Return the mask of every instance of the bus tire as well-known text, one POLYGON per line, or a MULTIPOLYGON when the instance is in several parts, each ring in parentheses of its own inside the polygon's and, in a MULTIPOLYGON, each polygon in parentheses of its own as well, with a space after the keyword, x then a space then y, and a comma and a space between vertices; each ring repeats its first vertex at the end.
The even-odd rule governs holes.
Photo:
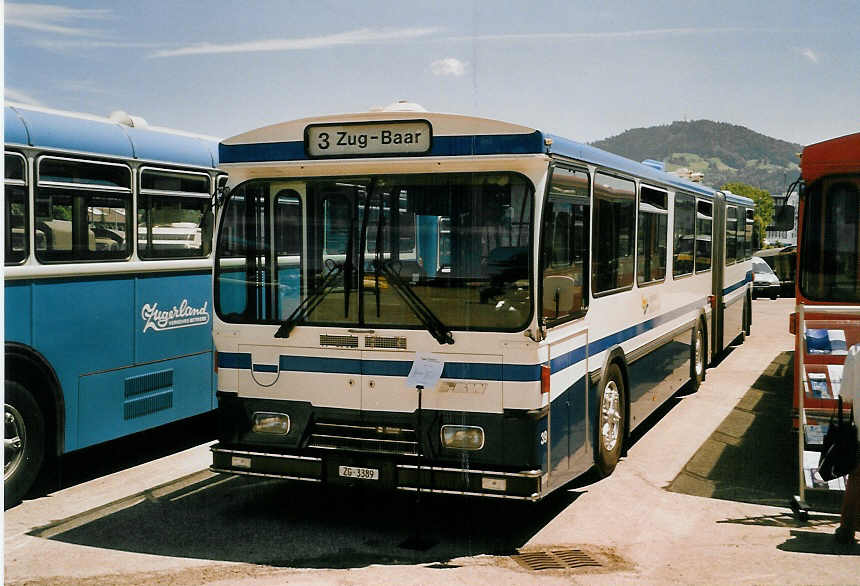
POLYGON ((44 417, 32 393, 24 386, 16 381, 5 380, 4 417, 4 508, 8 508, 17 504, 32 486, 39 474, 45 455, 45 424, 44 417))
POLYGON ((692 391, 697 391, 705 377, 706 369, 706 357, 707 349, 705 345, 705 337, 701 322, 697 320, 696 325, 693 331, 691 351, 691 365, 690 378, 692 391))
POLYGON ((743 334, 747 336, 751 335, 752 311, 750 297, 746 297, 744 305, 743 330, 743 334))
POLYGON ((608 366, 605 377, 601 382, 596 443, 597 448, 596 459, 596 468, 601 477, 607 477, 613 472, 622 453, 626 426, 626 394, 623 377, 619 366, 613 362, 608 366))

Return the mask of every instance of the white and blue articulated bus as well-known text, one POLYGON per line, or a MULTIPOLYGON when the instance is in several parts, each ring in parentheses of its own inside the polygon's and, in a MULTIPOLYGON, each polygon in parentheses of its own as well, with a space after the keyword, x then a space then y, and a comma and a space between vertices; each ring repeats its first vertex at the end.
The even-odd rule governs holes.
POLYGON ((708 363, 731 342, 749 332, 753 202, 533 128, 477 117, 391 110, 310 118, 265 127, 222 141, 218 154, 231 188, 219 213, 214 282, 214 335, 218 366, 219 442, 212 447, 214 471, 333 484, 361 484, 403 490, 537 500, 595 466, 602 476, 612 473, 632 430, 686 383, 698 387, 708 363), (415 359, 424 352, 445 363, 439 380, 419 391, 406 383, 415 359))
POLYGON ((4 492, 7 506, 16 503, 29 489, 45 463, 62 454, 208 411, 215 408, 213 355, 211 335, 211 278, 214 193, 218 182, 216 139, 148 126, 143 119, 119 113, 111 119, 7 103, 5 107, 5 246, 5 379, 4 492))

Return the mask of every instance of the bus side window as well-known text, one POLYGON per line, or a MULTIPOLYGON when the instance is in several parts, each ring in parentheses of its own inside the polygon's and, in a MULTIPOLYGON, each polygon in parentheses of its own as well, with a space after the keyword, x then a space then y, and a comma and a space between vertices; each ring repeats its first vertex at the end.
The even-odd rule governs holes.
POLYGON ((4 264, 17 264, 23 262, 27 256, 28 248, 27 196, 26 183, 26 161, 19 153, 7 153, 4 160, 5 190, 5 204, 4 208, 5 218, 5 237, 4 264))
POLYGON ((37 238, 36 257, 43 262, 86 260, 117 260, 129 258, 130 250, 128 235, 132 226, 131 174, 127 165, 44 156, 39 158, 35 216, 36 225, 42 228, 45 235, 44 248, 37 238))
POLYGON ((588 224, 589 216, 589 186, 587 173, 560 168, 554 168, 548 201, 543 220, 543 300, 543 317, 555 322, 584 315, 588 305, 587 271, 589 236, 588 224))
POLYGON ((610 292, 631 287, 633 283, 636 210, 635 185, 633 181, 598 173, 595 175, 593 217, 593 234, 592 285, 595 293, 610 292))
MULTIPOLYGON (((211 234, 213 222, 210 201, 210 179, 206 174, 174 171, 163 169, 143 168, 141 172, 140 195, 138 207, 137 247, 139 256, 143 259, 189 258, 206 256, 210 253, 211 234)), ((110 231, 96 232, 109 247, 122 244, 110 231)))
POLYGON ((673 257, 673 276, 676 277, 693 273, 694 262, 693 261, 694 249, 696 209, 694 197, 688 194, 676 192, 674 200, 674 228, 673 257))
POLYGON ((713 210, 713 203, 700 200, 697 202, 696 215, 696 238, 695 261, 695 269, 697 273, 703 271, 710 270, 712 250, 711 244, 712 240, 713 210))
POLYGON ((640 198, 638 222, 638 228, 637 281, 639 285, 644 284, 663 281, 666 273, 667 254, 668 196, 666 192, 651 188, 643 185, 640 189, 640 198))
POLYGON ((738 258, 737 249, 737 243, 736 234, 738 230, 738 211, 736 206, 727 206, 726 211, 726 235, 725 239, 726 255, 726 265, 734 264, 738 258))

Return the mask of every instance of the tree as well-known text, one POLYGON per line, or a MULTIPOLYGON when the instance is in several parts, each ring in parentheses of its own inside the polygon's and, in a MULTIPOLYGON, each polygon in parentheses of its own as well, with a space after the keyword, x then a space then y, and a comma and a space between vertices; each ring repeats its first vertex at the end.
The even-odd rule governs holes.
POLYGON ((759 237, 758 242, 764 242, 765 234, 765 228, 773 223, 774 215, 774 201, 770 194, 765 190, 742 183, 734 182, 724 184, 720 190, 728 190, 735 194, 750 198, 755 202, 755 209, 754 216, 755 228, 759 237))

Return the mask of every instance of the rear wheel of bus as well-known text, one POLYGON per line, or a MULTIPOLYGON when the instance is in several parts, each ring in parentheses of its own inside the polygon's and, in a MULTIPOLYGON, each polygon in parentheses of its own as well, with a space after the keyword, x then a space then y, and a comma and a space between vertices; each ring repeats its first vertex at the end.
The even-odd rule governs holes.
POLYGON ((691 352, 691 370, 690 374, 691 380, 691 390, 696 391, 705 377, 706 365, 706 351, 704 331, 701 321, 697 321, 693 332, 691 352))
POLYGON ((38 475, 44 458, 45 448, 45 424, 43 415, 35 399, 28 389, 18 382, 6 380, 5 385, 4 416, 4 506, 8 508, 18 503, 32 486, 38 475))
POLYGON ((611 363, 607 369, 606 375, 601 383, 596 444, 597 442, 596 466, 599 473, 602 477, 609 476, 613 471, 621 455, 624 439, 624 432, 626 427, 625 390, 624 381, 620 368, 616 363, 611 363))

